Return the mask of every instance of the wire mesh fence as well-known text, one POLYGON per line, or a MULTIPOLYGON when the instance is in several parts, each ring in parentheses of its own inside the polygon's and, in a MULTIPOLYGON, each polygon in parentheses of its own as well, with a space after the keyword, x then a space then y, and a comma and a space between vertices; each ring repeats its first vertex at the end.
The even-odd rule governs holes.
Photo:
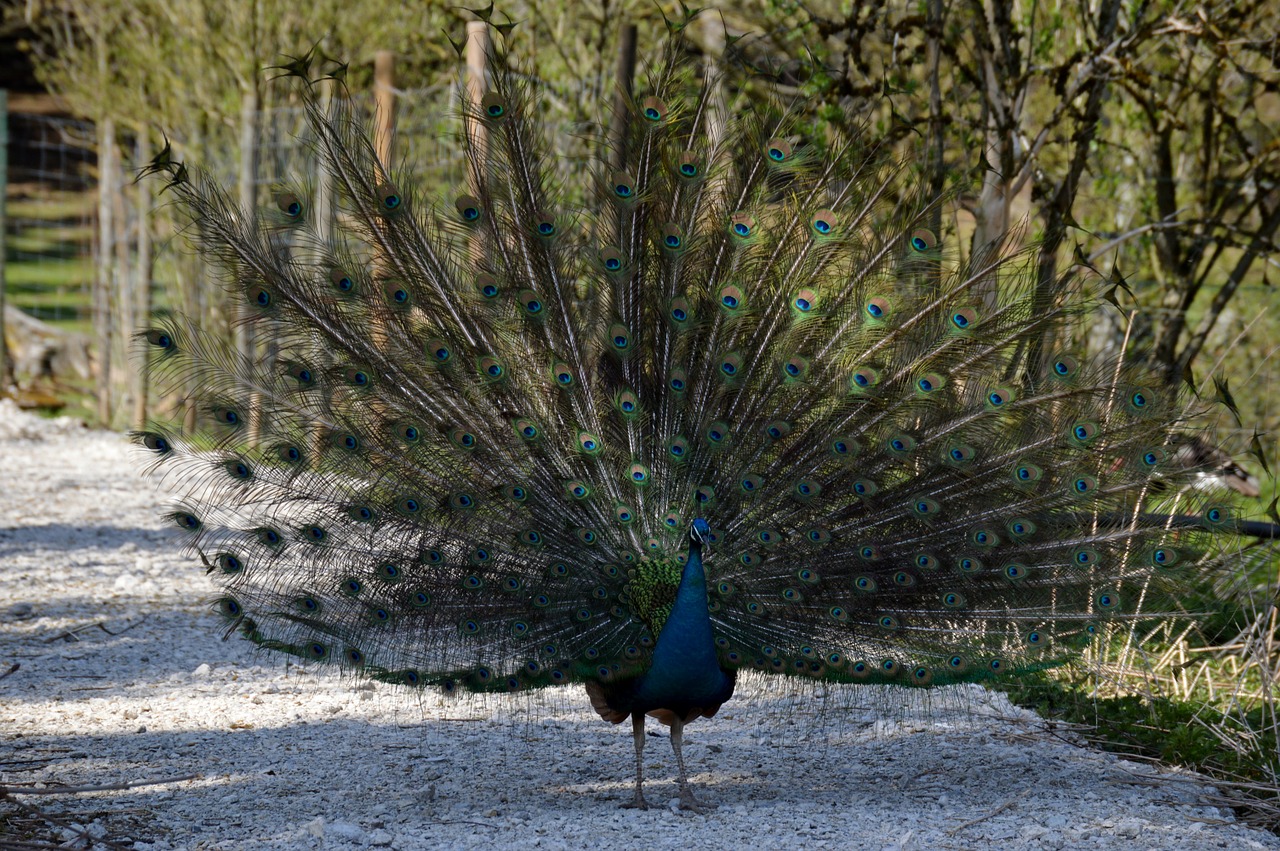
MULTIPOLYGON (((125 133, 112 133, 109 141, 94 123, 59 116, 14 113, 9 116, 12 156, 8 174, 5 264, 9 317, 7 338, 21 400, 43 408, 67 405, 70 411, 111 426, 124 427, 156 414, 167 415, 166 400, 147 400, 146 373, 134 348, 133 336, 154 313, 176 310, 201 317, 212 333, 231 334, 235 310, 212 276, 190 252, 158 178, 142 184, 133 178, 156 152, 125 133)), ((280 189, 311 195, 323 184, 304 107, 295 102, 241 116, 252 122, 252 144, 248 149, 229 131, 179 147, 179 157, 192 168, 201 169, 235 196, 235 187, 248 173, 256 206, 266 205, 280 189)), ((412 171, 416 183, 447 199, 449 187, 467 191, 460 84, 394 92, 392 167, 412 171)), ((581 132, 584 98, 547 90, 554 125, 556 115, 563 117, 555 143, 570 171, 585 165, 591 143, 581 132)), ((373 94, 348 94, 337 106, 372 127, 379 107, 373 94)), ((589 87, 601 91, 600 80, 589 87)))

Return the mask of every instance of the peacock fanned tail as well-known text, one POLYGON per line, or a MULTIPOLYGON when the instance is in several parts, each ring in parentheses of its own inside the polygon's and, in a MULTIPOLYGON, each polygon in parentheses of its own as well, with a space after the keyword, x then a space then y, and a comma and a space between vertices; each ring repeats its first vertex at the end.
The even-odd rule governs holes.
POLYGON ((758 107, 724 121, 712 107, 714 82, 691 74, 673 40, 630 105, 622 169, 606 146, 592 167, 563 167, 531 86, 496 60, 484 101, 460 107, 487 139, 463 133, 469 180, 451 193, 380 165, 366 128, 341 97, 329 102, 304 68, 295 88, 305 106, 313 154, 336 188, 336 229, 321 225, 303 187, 280 187, 265 210, 240 210, 211 176, 168 160, 161 163, 200 254, 218 271, 242 320, 267 344, 250 357, 181 315, 145 333, 160 374, 198 410, 195 430, 155 425, 136 437, 166 470, 180 504, 172 516, 221 588, 216 609, 257 645, 397 684, 490 692, 584 682, 613 699, 650 670, 658 638, 673 615, 695 520, 706 520, 706 606, 715 663, 728 675, 746 668, 822 681, 936 685, 1052 666, 1118 625, 1179 614, 1178 597, 1220 558, 1207 530, 1230 523, 1229 507, 1198 503, 1169 462, 1171 435, 1193 419, 1188 403, 1129 360, 1070 352, 1071 327, 1091 304, 1069 277, 1044 282, 1024 254, 997 243, 960 260, 926 226, 943 204, 868 137, 830 137, 821 147, 806 140, 786 106, 758 107), (1200 513, 1202 530, 1150 520, 1158 513, 1200 513))

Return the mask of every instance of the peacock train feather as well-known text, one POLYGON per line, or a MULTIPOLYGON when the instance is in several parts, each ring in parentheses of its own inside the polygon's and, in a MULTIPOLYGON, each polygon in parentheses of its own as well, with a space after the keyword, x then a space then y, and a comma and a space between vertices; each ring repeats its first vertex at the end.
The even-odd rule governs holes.
POLYGON ((1193 416, 1186 402, 1130 361, 1059 350, 1087 303, 1066 278, 1044 285, 1019 253, 999 244, 957 261, 926 226, 940 205, 867 137, 808 144, 785 108, 748 112, 713 133, 711 86, 678 61, 679 27, 633 102, 621 148, 566 180, 529 85, 495 60, 488 94, 465 114, 486 132, 482 149, 466 134, 469 185, 451 193, 381 165, 361 119, 321 97, 310 56, 289 67, 307 114, 313 154, 338 191, 337 228, 320 227, 303 189, 281 188, 263 210, 240 210, 212 178, 162 155, 154 165, 189 218, 191 237, 265 347, 249 357, 180 315, 144 333, 157 369, 198 411, 195 430, 156 424, 135 437, 167 472, 179 504, 171 516, 222 589, 215 605, 228 624, 257 645, 401 686, 502 693, 580 682, 604 719, 632 719, 637 753, 635 805, 644 806, 639 759, 646 713, 672 726, 684 806, 696 808, 680 755, 682 725, 719 709, 743 669, 822 682, 925 686, 980 680, 1055 665, 1119 626, 1177 615, 1179 595, 1223 560, 1211 531, 1231 526, 1231 510, 1180 486, 1171 441, 1193 416))

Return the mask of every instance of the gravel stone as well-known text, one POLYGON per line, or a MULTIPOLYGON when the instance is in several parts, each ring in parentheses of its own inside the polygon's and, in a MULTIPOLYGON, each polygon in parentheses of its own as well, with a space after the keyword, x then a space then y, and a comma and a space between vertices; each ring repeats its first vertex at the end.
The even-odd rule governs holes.
POLYGON ((814 686, 783 678, 741 677, 738 694, 714 718, 697 722, 686 733, 686 763, 700 799, 719 805, 705 816, 670 810, 676 770, 664 729, 653 723, 645 757, 649 812, 619 809, 633 792, 630 725, 605 726, 577 687, 516 696, 455 699, 358 681, 255 650, 248 641, 220 641, 225 628, 208 606, 213 590, 202 564, 181 554, 160 516, 166 504, 156 482, 140 477, 147 458, 121 436, 30 416, 0 401, 0 671, 22 667, 0 682, 0 784, 89 785, 196 776, 186 780, 94 793, 16 797, 85 826, 92 836, 142 850, 384 848, 400 849, 759 848, 1011 849, 1082 848, 1122 851, 1137 847, 1190 851, 1237 847, 1280 851, 1280 837, 1233 823, 1233 814, 1200 803, 1210 782, 1187 773, 1132 763, 1069 740, 1035 716, 974 685, 914 693, 888 688, 814 686))

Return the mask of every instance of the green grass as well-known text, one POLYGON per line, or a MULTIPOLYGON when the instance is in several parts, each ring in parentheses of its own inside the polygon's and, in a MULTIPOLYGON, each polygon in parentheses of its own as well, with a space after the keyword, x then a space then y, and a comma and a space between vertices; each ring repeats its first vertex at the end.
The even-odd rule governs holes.
POLYGON ((94 276, 94 264, 90 253, 93 234, 91 218, 95 203, 93 193, 50 192, 37 197, 25 197, 8 201, 7 210, 14 231, 6 237, 6 302, 41 320, 66 330, 85 333, 92 327, 91 286, 94 276))
POLYGON ((1245 820, 1274 831, 1280 830, 1280 669, 1280 628, 1267 600, 1240 599, 1201 624, 1204 634, 1216 636, 1215 647, 1167 641, 1145 645, 1144 664, 1136 667, 1122 645, 1098 647, 1092 659, 1026 675, 998 686, 1016 704, 1036 710, 1044 717, 1087 727, 1086 738, 1104 749, 1187 767, 1211 776, 1232 793, 1230 803, 1245 820))

